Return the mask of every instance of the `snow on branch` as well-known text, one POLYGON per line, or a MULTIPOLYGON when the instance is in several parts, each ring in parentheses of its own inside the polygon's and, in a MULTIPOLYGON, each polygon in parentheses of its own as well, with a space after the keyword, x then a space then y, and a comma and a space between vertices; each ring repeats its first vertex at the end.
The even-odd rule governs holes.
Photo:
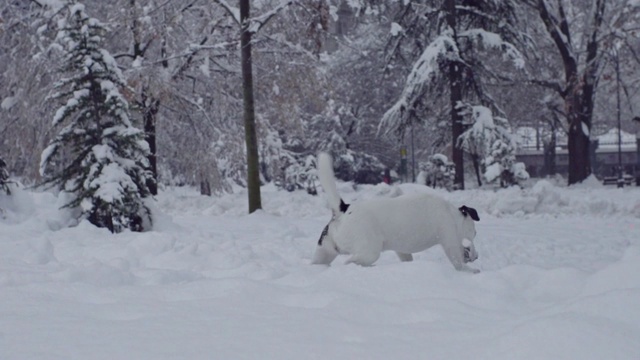
POLYGON ((517 68, 523 68, 525 63, 523 54, 512 44, 503 40, 501 36, 498 34, 481 29, 471 29, 466 31, 459 33, 459 37, 466 37, 473 41, 477 41, 488 47, 495 48, 502 50, 505 56, 512 60, 514 64, 517 68))
MULTIPOLYGON (((247 24, 247 30, 252 33, 256 33, 265 25, 276 15, 281 11, 290 5, 294 3, 295 0, 281 0, 280 4, 275 7, 271 10, 265 13, 255 17, 248 19, 247 24)), ((230 5, 224 0, 214 0, 214 2, 220 5, 233 19, 237 24, 242 25, 242 21, 239 8, 230 5)))
POLYGON ((218 3, 234 20, 237 24, 241 24, 239 8, 230 5, 224 0, 214 0, 214 2, 218 3))
POLYGON ((422 95, 425 85, 434 79, 439 71, 438 60, 443 57, 455 58, 459 58, 458 50, 455 42, 453 38, 447 34, 438 37, 432 42, 428 46, 415 63, 408 77, 402 93, 400 97, 396 102, 383 116, 378 127, 378 134, 387 134, 397 129, 407 117, 408 110, 413 106, 412 104, 422 95))
POLYGON ((290 5, 295 1, 293 0, 282 0, 278 6, 267 12, 259 16, 255 17, 249 19, 249 23, 248 30, 252 33, 256 33, 265 25, 276 15, 281 11, 290 5))

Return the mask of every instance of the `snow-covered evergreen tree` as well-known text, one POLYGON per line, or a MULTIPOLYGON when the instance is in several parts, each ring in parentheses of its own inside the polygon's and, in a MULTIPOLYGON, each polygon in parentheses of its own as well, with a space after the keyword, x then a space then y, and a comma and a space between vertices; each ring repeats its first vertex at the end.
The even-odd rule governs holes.
POLYGON ((507 187, 518 184, 520 181, 528 179, 529 175, 526 171, 524 163, 516 161, 514 143, 511 138, 499 137, 492 142, 489 155, 482 161, 485 169, 484 174, 485 178, 490 184, 499 180, 501 187, 507 187))
POLYGON ((453 182, 455 174, 455 166, 444 154, 434 154, 428 158, 428 162, 420 164, 420 172, 415 182, 435 188, 444 188, 450 191, 453 189, 453 182))
POLYGON ((528 179, 529 175, 524 168, 524 164, 516 162, 516 142, 508 122, 505 118, 493 115, 491 109, 483 106, 474 106, 466 105, 460 112, 471 118, 472 125, 459 137, 459 143, 462 148, 480 161, 483 176, 487 182, 492 183, 499 179, 501 186, 506 187, 516 184, 520 181, 528 179))
POLYGON ((69 75, 55 84, 56 91, 50 98, 66 101, 54 115, 53 126, 64 126, 42 154, 40 169, 45 185, 53 186, 71 195, 66 207, 79 209, 80 218, 86 218, 97 227, 106 227, 112 232, 119 232, 127 228, 134 231, 141 231, 151 223, 151 214, 143 199, 149 196, 148 182, 152 180, 148 167, 147 155, 149 148, 142 131, 132 126, 129 117, 128 103, 118 89, 126 87, 122 75, 113 57, 101 45, 105 28, 98 20, 87 16, 84 5, 75 0, 67 2, 68 16, 61 26, 57 39, 64 49, 64 73, 69 75))

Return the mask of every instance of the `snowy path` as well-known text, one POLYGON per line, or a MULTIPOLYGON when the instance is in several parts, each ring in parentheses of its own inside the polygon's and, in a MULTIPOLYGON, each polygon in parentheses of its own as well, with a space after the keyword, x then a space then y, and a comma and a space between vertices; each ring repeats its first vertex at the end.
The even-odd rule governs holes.
MULTIPOLYGON (((476 246, 481 257, 472 265, 483 270, 478 276, 456 272, 438 248, 417 255, 413 263, 399 263, 393 254, 386 252, 374 267, 344 266, 341 257, 330 267, 308 265, 315 242, 329 215, 322 198, 271 191, 264 194, 269 210, 244 216, 244 196, 237 194, 214 200, 189 194, 168 193, 161 196, 157 204, 173 218, 162 219, 157 231, 140 234, 125 233, 114 236, 84 223, 75 228, 51 231, 45 223, 47 198, 36 198, 33 216, 17 224, 0 224, 0 359, 470 359, 640 359, 640 218, 633 213, 618 217, 640 203, 640 191, 612 192, 602 189, 592 213, 535 210, 506 216, 507 205, 495 206, 505 195, 472 194, 481 211, 476 246), (620 207, 612 213, 602 199, 608 199, 620 207)), ((380 188, 345 194, 348 199, 380 196, 380 188)), ((582 195, 559 189, 569 203, 582 195)), ((530 201, 523 195, 520 204, 530 201)))

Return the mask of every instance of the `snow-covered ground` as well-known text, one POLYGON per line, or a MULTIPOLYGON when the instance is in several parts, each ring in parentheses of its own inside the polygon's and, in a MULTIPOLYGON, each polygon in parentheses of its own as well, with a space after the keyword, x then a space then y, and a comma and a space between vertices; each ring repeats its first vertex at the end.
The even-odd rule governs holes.
MULTIPOLYGON (((472 206, 480 211, 476 244, 480 258, 471 265, 483 271, 476 275, 455 271, 440 248, 417 254, 413 263, 400 263, 392 253, 385 253, 373 268, 345 265, 339 257, 331 267, 309 265, 313 249, 330 214, 323 197, 312 197, 303 192, 290 193, 263 187, 263 210, 247 216, 246 192, 214 198, 204 197, 189 189, 167 189, 158 196, 155 207, 164 214, 156 222, 156 231, 112 235, 85 222, 67 229, 65 215, 55 209, 59 201, 51 194, 20 191, 12 199, 0 198, 5 207, 0 225, 0 360, 53 359, 297 359, 640 359, 640 188, 606 188, 592 184, 568 188, 541 181, 526 190, 473 190, 440 194, 456 204, 472 206)), ((343 182, 338 188, 348 202, 432 190, 416 185, 354 187, 343 182)))

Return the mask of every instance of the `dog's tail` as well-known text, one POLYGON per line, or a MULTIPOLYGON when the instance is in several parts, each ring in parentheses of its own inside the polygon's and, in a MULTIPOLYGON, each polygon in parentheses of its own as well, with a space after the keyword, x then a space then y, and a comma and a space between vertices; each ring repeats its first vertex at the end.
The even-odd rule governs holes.
POLYGON ((332 159, 330 155, 323 152, 318 155, 318 174, 319 180, 326 194, 330 206, 335 216, 336 215, 345 212, 349 205, 345 204, 337 192, 335 177, 333 169, 332 159))

